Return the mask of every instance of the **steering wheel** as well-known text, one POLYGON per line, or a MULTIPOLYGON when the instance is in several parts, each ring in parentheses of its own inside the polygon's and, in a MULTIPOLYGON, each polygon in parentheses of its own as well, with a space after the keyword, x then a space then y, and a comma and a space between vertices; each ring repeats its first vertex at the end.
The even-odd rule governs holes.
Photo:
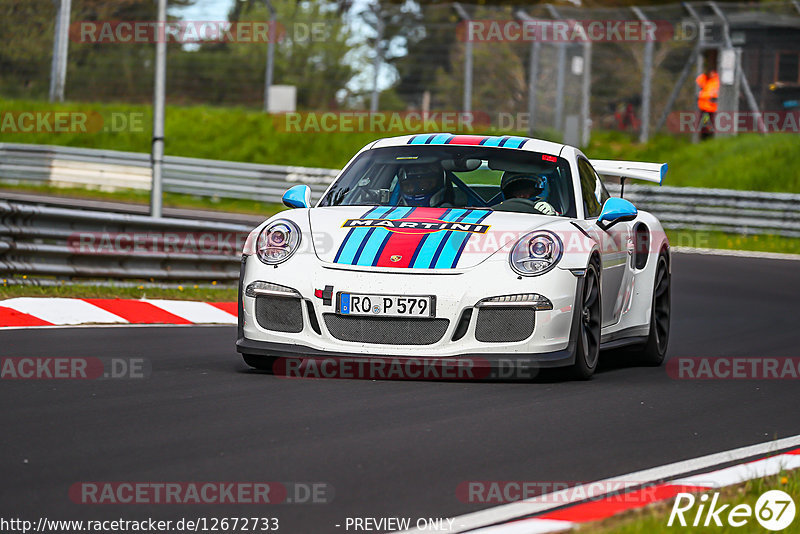
POLYGON ((520 198, 511 198, 494 207, 493 210, 546 215, 558 215, 554 207, 545 201, 520 198))

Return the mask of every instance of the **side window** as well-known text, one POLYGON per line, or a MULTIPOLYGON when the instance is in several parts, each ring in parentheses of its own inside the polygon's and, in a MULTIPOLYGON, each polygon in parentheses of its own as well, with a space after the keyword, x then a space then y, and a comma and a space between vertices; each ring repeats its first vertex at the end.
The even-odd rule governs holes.
POLYGON ((605 190, 591 165, 585 159, 579 159, 578 162, 582 201, 584 206, 585 217, 590 218, 599 216, 601 209, 603 194, 605 190), (601 193, 598 196, 597 192, 601 193))
POLYGON ((601 207, 610 196, 610 195, 600 177, 592 167, 592 171, 595 177, 596 185, 595 194, 599 201, 601 207))

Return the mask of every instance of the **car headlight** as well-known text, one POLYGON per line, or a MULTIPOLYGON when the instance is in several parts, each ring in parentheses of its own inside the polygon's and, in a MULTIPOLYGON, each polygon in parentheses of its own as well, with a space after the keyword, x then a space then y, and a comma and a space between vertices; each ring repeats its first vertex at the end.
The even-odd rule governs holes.
POLYGON ((561 258, 563 251, 563 246, 561 240, 556 234, 546 231, 535 231, 522 237, 513 248, 509 257, 510 266, 517 273, 524 276, 536 276, 547 272, 553 268, 561 258))
POLYGON ((258 257, 263 263, 271 265, 278 264, 287 260, 299 248, 301 237, 301 233, 296 224, 288 220, 282 219, 273 222, 265 227, 259 235, 256 244, 255 252, 258 257))

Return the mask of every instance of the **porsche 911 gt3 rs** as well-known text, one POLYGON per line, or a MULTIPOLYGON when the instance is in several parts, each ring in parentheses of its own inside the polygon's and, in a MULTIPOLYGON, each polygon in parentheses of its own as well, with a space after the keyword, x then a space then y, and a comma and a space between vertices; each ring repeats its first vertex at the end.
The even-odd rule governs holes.
POLYGON ((524 137, 426 134, 382 139, 369 144, 356 154, 312 208, 309 186, 301 185, 289 189, 282 200, 291 208, 267 220, 252 231, 244 245, 240 281, 238 350, 252 367, 265 368, 279 356, 456 358, 478 356, 487 360, 525 358, 542 367, 569 366, 577 378, 587 379, 595 372, 601 348, 629 345, 643 364, 658 365, 664 360, 668 345, 670 312, 670 256, 668 240, 657 218, 623 199, 610 196, 601 176, 662 182, 667 164, 588 159, 578 148, 524 137))

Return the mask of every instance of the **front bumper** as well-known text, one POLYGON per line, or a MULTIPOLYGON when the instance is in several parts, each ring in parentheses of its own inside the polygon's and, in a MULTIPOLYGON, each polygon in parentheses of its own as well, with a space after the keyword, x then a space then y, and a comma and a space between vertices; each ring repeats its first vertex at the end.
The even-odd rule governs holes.
POLYGON ((276 267, 264 265, 255 256, 243 257, 239 293, 239 338, 236 345, 240 353, 259 356, 402 357, 443 358, 480 357, 489 361, 524 357, 545 367, 570 366, 574 361, 575 344, 572 333, 577 331, 573 324, 578 314, 573 313, 582 280, 567 270, 556 268, 540 277, 520 277, 511 271, 504 255, 488 259, 472 269, 420 273, 354 270, 323 264, 312 254, 301 254, 276 267), (331 334, 325 319, 326 314, 335 314, 336 296, 339 291, 374 294, 434 295, 436 299, 436 318, 448 320, 448 324, 441 338, 430 344, 403 345, 352 341, 344 341, 331 334), (457 332, 463 313, 486 297, 538 292, 553 303, 553 309, 536 311, 533 333, 521 341, 486 342, 476 339, 477 313, 473 313, 465 331, 457 332), (293 288, 301 299, 302 327, 299 332, 280 332, 263 328, 256 319, 256 298, 245 296, 244 291, 248 284, 258 280, 293 288), (315 291, 333 285, 333 298, 329 305, 315 295, 315 291))

